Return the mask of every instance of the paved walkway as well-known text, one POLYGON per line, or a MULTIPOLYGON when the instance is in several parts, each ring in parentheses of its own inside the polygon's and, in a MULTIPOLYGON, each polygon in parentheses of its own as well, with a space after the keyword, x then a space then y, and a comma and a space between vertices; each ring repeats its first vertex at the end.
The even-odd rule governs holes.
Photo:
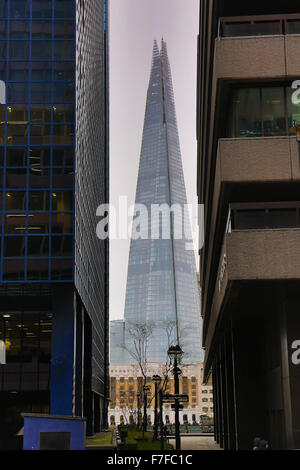
MULTIPOLYGON (((181 449, 184 450, 222 450, 219 446, 214 440, 215 439, 211 436, 182 436, 181 439, 181 449)), ((174 447, 175 449, 175 441, 174 439, 170 439, 169 441, 174 447)))

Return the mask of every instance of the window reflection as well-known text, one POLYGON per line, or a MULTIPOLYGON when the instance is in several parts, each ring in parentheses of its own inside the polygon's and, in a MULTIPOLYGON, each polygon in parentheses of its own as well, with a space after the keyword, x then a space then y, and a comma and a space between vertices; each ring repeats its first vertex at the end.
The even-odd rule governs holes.
POLYGON ((72 259, 52 259, 51 262, 51 279, 54 280, 68 280, 72 279, 72 259))
POLYGON ((45 233, 45 234, 49 233, 49 214, 47 213, 29 213, 28 216, 28 233, 30 234, 41 233, 45 233))
POLYGON ((50 148, 37 148, 33 147, 29 149, 29 163, 31 167, 49 166, 50 164, 50 148))
POLYGON ((73 187, 73 169, 59 168, 53 168, 53 175, 52 186, 55 188, 60 188, 69 187, 69 188, 73 187))
POLYGON ((12 260, 4 259, 3 262, 3 280, 8 281, 19 280, 23 280, 24 278, 24 260, 17 260, 19 259, 12 260))
POLYGON ((74 135, 74 126, 72 125, 53 125, 53 143, 57 145, 59 144, 64 145, 72 144, 73 143, 74 135))
POLYGON ((21 211, 25 210, 26 206, 26 193, 23 191, 10 191, 5 193, 5 207, 6 211, 21 211))
POLYGON ((46 145, 50 144, 51 140, 51 125, 46 125, 41 124, 37 125, 31 125, 30 130, 30 142, 31 144, 46 145))
POLYGON ((51 121, 51 105, 49 104, 33 104, 31 105, 30 116, 30 121, 34 123, 37 122, 46 123, 50 123, 51 121))
POLYGON ((52 233, 72 233, 73 229, 73 219, 72 214, 62 213, 58 213, 56 214, 52 214, 52 233))
POLYGON ((7 166, 26 166, 27 158, 27 149, 25 148, 20 148, 18 147, 14 148, 8 147, 7 149, 6 160, 7 166))
POLYGON ((53 151, 53 165, 56 166, 72 166, 73 164, 74 156, 74 152, 73 147, 59 148, 55 148, 54 146, 53 151))
POLYGON ((5 217, 5 224, 4 229, 5 233, 9 234, 20 235, 26 232, 26 215, 24 214, 6 214, 5 217))
POLYGON ((11 21, 10 24, 10 36, 11 38, 22 39, 29 39, 30 35, 30 23, 31 22, 22 20, 24 21, 17 20, 19 21, 11 21))
POLYGON ((50 183, 50 170, 47 168, 41 168, 31 167, 29 171, 29 183, 30 187, 35 187, 44 188, 49 187, 50 183))
POLYGON ((9 188, 17 188, 21 189, 22 188, 26 188, 27 182, 27 169, 25 168, 16 168, 12 169, 7 169, 6 172, 6 187, 9 188))
POLYGON ((20 104, 20 105, 16 104, 12 104, 7 106, 7 123, 9 124, 13 124, 28 123, 28 106, 24 104, 20 104))
MULTIPOLYGON (((8 79, 12 81, 16 81, 20 80, 20 81, 24 80, 24 81, 28 80, 29 63, 27 62, 8 62, 8 79)), ((27 86, 26 88, 26 94, 27 92, 27 86)))
POLYGON ((72 211, 73 205, 73 192, 71 191, 56 191, 52 193, 52 209, 55 211, 72 211))
POLYGON ((17 124, 15 125, 8 124, 7 127, 7 143, 10 144, 26 144, 27 142, 28 130, 28 125, 17 124))
POLYGON ((48 278, 48 267, 49 263, 48 260, 44 259, 43 260, 35 259, 36 260, 29 259, 27 265, 27 279, 30 280, 47 280, 48 278))
POLYGON ((30 191, 29 194, 29 210, 35 211, 44 210, 49 210, 49 192, 47 191, 30 191))
POLYGON ((49 255, 49 237, 45 236, 29 236, 28 239, 28 256, 35 257, 48 257, 49 255))
POLYGON ((25 255, 25 237, 23 236, 11 236, 7 237, 8 236, 4 237, 4 251, 3 256, 6 257, 24 257, 25 255))

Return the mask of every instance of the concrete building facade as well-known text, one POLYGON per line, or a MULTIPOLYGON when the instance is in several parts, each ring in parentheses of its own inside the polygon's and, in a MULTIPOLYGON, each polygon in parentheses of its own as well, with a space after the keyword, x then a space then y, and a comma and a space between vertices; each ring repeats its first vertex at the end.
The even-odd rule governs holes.
POLYGON ((300 262, 299 191, 300 187, 299 148, 296 138, 297 129, 300 124, 300 105, 295 93, 300 75, 300 59, 296 51, 300 43, 300 10, 298 1, 278 2, 253 1, 249 3, 233 1, 208 0, 200 2, 200 24, 199 37, 197 119, 198 159, 198 202, 205 205, 205 244, 200 253, 200 280, 202 293, 203 345, 205 349, 204 380, 212 376, 214 392, 215 422, 215 439, 225 449, 250 449, 254 437, 259 436, 270 441, 272 448, 300 448, 300 362, 299 358, 300 332, 300 262))

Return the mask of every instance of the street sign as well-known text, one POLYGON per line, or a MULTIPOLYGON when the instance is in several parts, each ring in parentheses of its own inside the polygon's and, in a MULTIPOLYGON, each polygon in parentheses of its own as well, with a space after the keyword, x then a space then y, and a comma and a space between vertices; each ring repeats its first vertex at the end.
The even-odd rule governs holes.
MULTIPOLYGON (((180 404, 177 405, 178 407, 178 409, 184 409, 184 406, 180 404)), ((171 409, 176 409, 176 405, 177 404, 172 404, 171 407, 171 409)))
POLYGON ((188 395, 184 394, 175 394, 173 395, 167 394, 163 396, 163 402, 168 403, 174 403, 176 399, 177 400, 181 402, 188 402, 189 400, 189 399, 188 395))

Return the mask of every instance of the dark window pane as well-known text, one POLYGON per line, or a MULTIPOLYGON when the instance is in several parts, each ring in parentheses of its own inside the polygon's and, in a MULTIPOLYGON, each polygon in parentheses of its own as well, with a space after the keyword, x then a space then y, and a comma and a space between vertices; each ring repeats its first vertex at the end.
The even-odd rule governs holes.
POLYGON ((48 257, 49 255, 49 237, 45 236, 29 236, 28 239, 28 256, 37 257, 48 257))
POLYGON ((49 192, 47 191, 33 191, 29 193, 29 210, 35 211, 44 210, 48 210, 49 208, 49 192))
POLYGON ((271 87, 267 88, 262 88, 263 119, 264 135, 267 136, 286 135, 286 125, 284 105, 284 91, 283 87, 271 87))
POLYGON ((257 137, 261 135, 261 117, 260 96, 260 92, 259 88, 244 88, 244 89, 233 90, 231 101, 231 107, 229 127, 229 137, 257 137))
POLYGON ((28 39, 30 36, 30 23, 31 22, 27 21, 17 20, 19 21, 11 21, 10 24, 10 38, 23 39, 28 39))
POLYGON ((73 186, 73 169, 58 168, 54 168, 53 171, 53 177, 52 186, 58 188, 68 188, 66 187, 72 188, 73 186))
POLYGON ((52 57, 52 42, 50 41, 37 41, 33 40, 31 44, 31 55, 32 59, 51 59, 52 57))
POLYGON ((286 23, 286 33, 289 34, 300 34, 300 19, 296 19, 294 20, 287 20, 286 23))
POLYGON ((270 209, 268 215, 268 227, 271 228, 293 228, 297 226, 297 213, 296 209, 270 209))
POLYGON ((16 104, 12 104, 8 106, 7 107, 7 120, 8 124, 11 124, 28 123, 28 106, 24 104, 20 104, 20 105, 16 104))
POLYGON ((54 83, 54 101, 72 101, 74 97, 74 84, 72 83, 54 83))
POLYGON ((28 260, 27 267, 27 279, 30 280, 47 280, 48 278, 48 260, 28 260))
POLYGON ((7 169, 6 172, 6 187, 9 188, 17 188, 21 189, 22 188, 26 188, 27 182, 27 169, 25 168, 19 169, 21 168, 17 168, 13 169, 7 169))
POLYGON ((51 62, 32 62, 31 65, 31 77, 32 81, 51 81, 52 79, 51 62))
POLYGON ((45 188, 49 187, 50 181, 50 171, 49 169, 41 168, 35 168, 31 167, 30 170, 29 179, 29 183, 30 187, 34 187, 45 188))
POLYGON ((25 255, 25 237, 23 236, 10 236, 8 237, 4 237, 4 257, 24 257, 25 255))
POLYGON ((56 166, 72 166, 74 161, 74 152, 73 147, 67 147, 65 148, 54 148, 53 151, 53 165, 56 166))
POLYGON ((49 233, 49 213, 29 213, 28 216, 28 232, 29 234, 42 233, 49 233))
POLYGON ((4 162, 4 147, 0 147, 0 166, 3 166, 4 162))
POLYGON ((28 125, 24 125, 19 124, 15 125, 7 125, 7 143, 10 144, 26 144, 28 139, 27 137, 28 135, 28 125))
POLYGON ((8 147, 7 150, 7 154, 6 158, 7 162, 7 166, 26 166, 27 158, 27 149, 25 148, 12 148, 8 147))
POLYGON ((32 24, 32 38, 35 39, 51 39, 52 37, 52 22, 49 20, 45 20, 43 21, 33 21, 32 24))
POLYGON ((54 60, 69 60, 74 58, 75 49, 75 45, 74 41, 70 40, 56 40, 58 41, 54 41, 54 60))
POLYGON ((51 83, 32 83, 31 86, 31 99, 34 101, 51 101, 51 83))
POLYGON ((31 167, 49 166, 50 162, 50 149, 48 148, 37 148, 33 147, 29 149, 29 163, 31 167))
POLYGON ((0 55, 1 59, 5 59, 7 54, 6 51, 6 41, 4 40, 0 40, 0 55))
POLYGON ((5 81, 6 79, 6 62, 0 62, 0 79, 5 81))
POLYGON ((46 123, 50 123, 51 121, 51 105, 49 104, 33 104, 31 105, 30 116, 30 120, 33 124, 35 122, 46 123))
MULTIPOLYGON (((8 79, 12 81, 24 81, 28 80, 29 63, 27 62, 8 62, 8 79)), ((26 86, 25 92, 27 95, 27 84, 26 86)), ((23 85, 24 87, 24 84, 17 84, 19 85, 23 85)), ((9 85, 10 88, 13 85, 9 85)))
POLYGON ((52 214, 52 233, 72 233, 73 229, 73 218, 72 214, 60 213, 56 213, 58 214, 52 214))
POLYGON ((57 211, 71 211, 73 207, 73 192, 71 191, 56 191, 52 193, 52 210, 57 211))
POLYGON ((249 23, 245 22, 227 22, 222 24, 222 36, 225 37, 253 36, 264 35, 276 35, 281 34, 280 23, 279 19, 272 21, 258 21, 249 23))
POLYGON ((265 210, 235 210, 234 225, 234 229, 262 229, 266 227, 267 215, 265 210))
POLYGON ((0 125, 0 145, 4 145, 5 135, 5 127, 4 125, 0 125))
POLYGON ((70 21, 56 20, 54 23, 54 36, 56 39, 61 38, 74 38, 75 36, 75 28, 74 21, 70 21))
POLYGON ((28 0, 11 0, 10 3, 10 15, 11 17, 20 18, 24 18, 29 17, 30 13, 30 1, 28 0))
POLYGON ((26 216, 23 214, 6 214, 5 217, 5 233, 10 234, 19 235, 26 232, 26 216))
POLYGON ((54 125, 53 128, 53 143, 57 145, 62 144, 60 145, 64 145, 73 144, 74 136, 74 126, 72 125, 54 125))
POLYGON ((54 11, 54 16, 58 18, 60 17, 65 18, 63 17, 68 18, 74 17, 75 13, 75 4, 74 0, 55 0, 54 11))
POLYGON ((51 266, 51 279, 54 280, 71 280, 72 278, 72 259, 52 259, 51 266))
POLYGON ((24 279, 24 260, 4 260, 3 263, 3 280, 5 281, 22 280, 24 279))
POLYGON ((32 17, 35 18, 51 18, 52 16, 52 4, 51 0, 32 0, 32 17))
MULTIPOLYGON (((0 38, 5 38, 7 33, 7 23, 8 25, 7 21, 0 21, 0 38)), ((1 5, 0 7, 0 12, 1 10, 1 5)))
POLYGON ((51 125, 45 125, 42 124, 38 125, 31 125, 30 130, 30 143, 32 144, 45 145, 49 145, 51 141, 51 125))
POLYGON ((7 17, 7 7, 8 3, 7 0, 1 0, 0 3, 0 17, 7 17))
POLYGON ((51 255, 54 256, 72 256, 73 243, 73 237, 71 236, 65 236, 61 237, 57 236, 53 236, 52 238, 51 245, 51 255))
POLYGON ((28 101, 28 88, 27 83, 9 83, 8 86, 8 101, 28 101))
POLYGON ((63 81, 74 80, 75 76, 75 66, 74 62, 55 62, 54 65, 54 80, 61 80, 63 81))
POLYGON ((25 210, 26 206, 26 193, 23 191, 11 191, 6 193, 5 198, 5 207, 6 211, 21 211, 25 210))
POLYGON ((10 50, 9 54, 11 59, 28 59, 29 57, 29 42, 27 41, 17 41, 11 40, 10 43, 10 50))
POLYGON ((54 122, 73 122, 74 120, 74 105, 72 104, 55 104, 53 107, 53 118, 54 122))

